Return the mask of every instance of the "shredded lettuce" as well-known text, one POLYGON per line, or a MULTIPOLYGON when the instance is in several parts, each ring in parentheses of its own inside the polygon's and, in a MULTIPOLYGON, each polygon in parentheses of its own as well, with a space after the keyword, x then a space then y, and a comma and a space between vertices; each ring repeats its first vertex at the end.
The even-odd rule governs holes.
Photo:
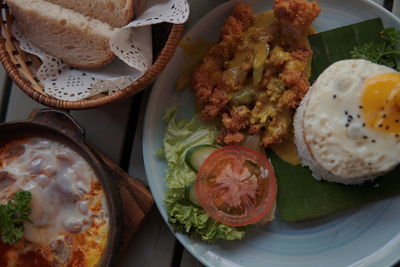
POLYGON ((245 227, 231 227, 218 222, 208 216, 206 212, 202 209, 193 205, 185 199, 185 188, 195 181, 196 173, 189 168, 184 161, 186 152, 192 147, 203 144, 215 144, 215 139, 218 133, 217 129, 214 125, 203 123, 196 114, 191 120, 180 119, 176 120, 177 105, 167 110, 164 120, 168 123, 167 125, 162 149, 156 152, 158 155, 166 159, 168 166, 166 173, 166 184, 168 188, 165 200, 169 216, 169 221, 174 227, 178 231, 184 232, 193 237, 198 237, 207 242, 215 242, 219 240, 235 240, 243 238, 245 231, 245 227))

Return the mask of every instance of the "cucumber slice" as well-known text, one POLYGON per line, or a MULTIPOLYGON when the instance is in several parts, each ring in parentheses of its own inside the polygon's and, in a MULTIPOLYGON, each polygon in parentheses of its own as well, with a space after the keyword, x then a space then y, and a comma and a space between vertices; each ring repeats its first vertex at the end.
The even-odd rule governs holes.
POLYGON ((197 172, 200 167, 208 156, 213 152, 218 149, 218 147, 211 145, 199 145, 191 148, 186 152, 185 157, 185 161, 188 166, 194 171, 197 172))
POLYGON ((196 206, 201 207, 198 201, 195 190, 195 183, 192 183, 186 187, 185 190, 185 199, 191 203, 196 206))

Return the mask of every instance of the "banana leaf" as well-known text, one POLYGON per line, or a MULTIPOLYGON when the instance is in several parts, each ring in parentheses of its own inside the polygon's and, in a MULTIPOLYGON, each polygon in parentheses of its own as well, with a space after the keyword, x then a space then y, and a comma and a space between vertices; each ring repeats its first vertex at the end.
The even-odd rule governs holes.
POLYGON ((313 52, 312 65, 311 64, 312 71, 310 81, 312 84, 316 79, 328 66, 337 61, 352 58, 350 53, 354 47, 370 42, 375 43, 379 43, 383 41, 380 37, 380 33, 383 29, 382 19, 378 18, 354 24, 319 33, 315 34, 309 36, 310 45, 313 52))
MULTIPOLYGON (((372 182, 368 182, 361 185, 346 185, 317 180, 313 178, 309 169, 299 165, 295 166, 287 163, 283 161, 272 152, 268 152, 274 167, 278 182, 278 196, 277 203, 280 216, 282 220, 289 221, 296 221, 314 218, 357 207, 365 204, 392 196, 400 194, 400 167, 389 173, 376 179, 372 182)), ((379 34, 383 29, 383 25, 380 19, 375 19, 316 34, 309 36, 310 45, 314 53, 312 61, 312 75, 309 82, 313 82, 319 74, 331 64, 339 60, 351 58, 350 52, 354 47, 365 43, 372 42, 376 43, 381 41, 379 34)))

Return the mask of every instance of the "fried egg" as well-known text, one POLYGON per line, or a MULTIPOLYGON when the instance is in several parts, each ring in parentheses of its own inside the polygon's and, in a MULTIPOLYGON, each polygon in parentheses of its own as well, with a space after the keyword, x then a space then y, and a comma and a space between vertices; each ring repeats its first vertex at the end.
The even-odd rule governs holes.
POLYGON ((380 65, 364 60, 345 60, 334 63, 321 74, 305 96, 296 112, 294 123, 295 131, 295 142, 303 163, 311 169, 315 178, 347 184, 359 184, 383 174, 393 169, 400 161, 400 73, 388 67, 380 65))

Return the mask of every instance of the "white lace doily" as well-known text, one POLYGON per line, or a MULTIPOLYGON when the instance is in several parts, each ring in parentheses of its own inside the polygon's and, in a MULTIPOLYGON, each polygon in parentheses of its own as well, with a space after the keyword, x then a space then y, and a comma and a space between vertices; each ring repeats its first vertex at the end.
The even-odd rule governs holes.
POLYGON ((43 62, 36 74, 41 83, 43 83, 45 93, 59 99, 73 101, 80 100, 104 92, 111 94, 124 88, 142 76, 152 64, 152 48, 151 29, 150 25, 165 22, 180 24, 187 21, 189 14, 189 6, 186 0, 149 0, 145 9, 142 15, 121 29, 111 38, 110 43, 111 50, 118 56, 109 64, 100 68, 83 70, 72 68, 64 63, 59 59, 47 54, 42 50, 33 45, 13 26, 12 30, 15 37, 20 43, 20 48, 27 52, 38 56, 43 62))

